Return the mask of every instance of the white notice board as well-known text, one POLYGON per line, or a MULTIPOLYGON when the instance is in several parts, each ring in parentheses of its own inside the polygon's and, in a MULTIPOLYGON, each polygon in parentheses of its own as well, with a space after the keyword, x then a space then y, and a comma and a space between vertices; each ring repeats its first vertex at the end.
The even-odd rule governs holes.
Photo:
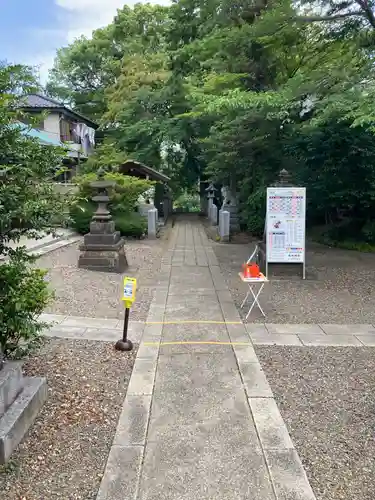
POLYGON ((267 263, 299 263, 303 264, 303 277, 305 277, 305 237, 306 215, 306 188, 280 187, 267 188, 266 241, 266 259, 267 263))

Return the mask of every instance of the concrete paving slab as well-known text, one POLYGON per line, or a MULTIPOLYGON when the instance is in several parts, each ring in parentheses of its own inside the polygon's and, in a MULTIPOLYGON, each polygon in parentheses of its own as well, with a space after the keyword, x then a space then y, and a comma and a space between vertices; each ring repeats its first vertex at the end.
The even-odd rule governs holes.
POLYGON ((265 324, 263 323, 246 323, 245 326, 248 333, 251 334, 255 333, 256 334, 269 334, 265 324))
POLYGON ((226 326, 231 342, 249 342, 250 338, 246 330, 245 326, 241 323, 242 324, 226 324, 226 326))
POLYGON ((151 405, 151 395, 143 395, 135 396, 127 395, 119 419, 114 439, 114 445, 123 446, 145 445, 146 441, 146 437, 151 405))
MULTIPOLYGON (((216 291, 211 287, 198 287, 192 286, 190 287, 183 287, 183 292, 184 296, 200 296, 216 297, 216 291)), ((171 285, 169 291, 169 297, 177 296, 181 298, 181 285, 171 285)))
POLYGON ((326 334, 331 335, 358 335, 375 334, 375 327, 370 324, 322 324, 320 326, 326 334))
POLYGON ((146 450, 138 499, 145 500, 274 500, 274 496, 262 453, 250 443, 247 438, 248 418, 241 427, 231 429, 230 422, 228 427, 217 428, 218 432, 207 435, 202 432, 190 434, 186 434, 180 430, 165 435, 161 441, 148 443, 146 450))
POLYGON ((276 324, 266 323, 265 325, 267 329, 270 334, 324 334, 324 333, 318 324, 276 324))
POLYGON ((272 398, 273 394, 264 372, 263 371, 259 362, 257 363, 243 363, 239 364, 239 368, 245 389, 248 397, 261 398, 272 398))
POLYGON ((87 328, 81 327, 69 327, 57 325, 49 329, 47 329, 43 332, 45 336, 49 337, 68 338, 77 339, 88 338, 84 336, 87 328))
POLYGON ((144 359, 139 359, 137 358, 135 362, 132 374, 127 391, 127 395, 151 395, 153 391, 155 375, 156 367, 156 363, 154 360, 144 359))
POLYGON ((252 345, 249 342, 249 345, 240 345, 234 344, 233 347, 238 363, 258 362, 258 359, 254 349, 252 345))
MULTIPOLYGON (((82 337, 91 340, 115 342, 121 338, 122 338, 122 330, 109 329, 99 328, 87 328, 82 337)), ((140 327, 129 324, 128 334, 128 338, 134 343, 140 342, 142 335, 143 328, 141 324, 140 327)))
MULTIPOLYGON (((210 342, 208 341, 217 342, 230 342, 227 330, 225 325, 215 324, 176 324, 174 325, 164 325, 163 329, 162 342, 210 342)), ((165 348, 163 348, 161 353, 165 354, 165 348)), ((214 348, 212 352, 216 352, 214 348)))
POLYGON ((365 346, 371 347, 375 347, 375 336, 373 335, 356 335, 356 338, 365 346))
POLYGON ((194 306, 190 303, 182 301, 178 304, 167 304, 165 311, 165 321, 191 321, 195 320, 214 321, 223 321, 223 317, 221 309, 217 301, 215 304, 214 302, 207 304, 205 300, 204 306, 201 301, 194 306))
POLYGON ((277 500, 317 500, 309 483, 302 465, 297 453, 293 448, 289 450, 266 450, 265 452, 268 465, 277 500))
POLYGON ((112 446, 108 459, 105 471, 96 500, 136 500, 138 486, 139 482, 143 452, 143 446, 112 446))
POLYGON ((164 320, 165 310, 165 305, 161 305, 159 306, 152 304, 151 305, 148 313, 147 320, 148 321, 162 322, 164 320))
POLYGON ((325 336, 319 335, 306 334, 302 335, 298 335, 304 346, 336 346, 340 347, 349 346, 362 346, 361 342, 353 335, 323 335, 325 336))
POLYGON ((121 320, 117 319, 98 318, 86 317, 81 317, 67 316, 60 324, 63 326, 67 326, 89 328, 117 329, 121 328, 120 323, 121 325, 121 320))
POLYGON ((215 265, 216 266, 210 266, 210 268, 212 279, 214 286, 217 291, 224 290, 224 291, 229 289, 228 288, 225 282, 223 275, 219 266, 215 265))
POLYGON ((137 359, 146 359, 154 361, 156 363, 159 353, 159 349, 160 343, 157 341, 153 341, 155 342, 149 343, 141 342, 138 349, 137 355, 137 359))
POLYGON ((151 342, 160 341, 161 337, 162 337, 163 325, 162 323, 158 324, 146 324, 144 328, 142 339, 143 342, 151 342))
POLYGON ((61 324, 66 318, 66 316, 64 315, 51 314, 47 313, 43 313, 39 316, 39 320, 45 322, 57 324, 61 324))
POLYGON ((231 294, 229 290, 228 289, 226 290, 219 290, 215 293, 217 293, 217 297, 220 303, 224 302, 228 302, 233 303, 233 299, 231 294))
POLYGON ((256 345, 280 345, 299 346, 303 345, 298 336, 293 334, 278 334, 256 333, 251 333, 250 335, 252 342, 256 345))
POLYGON ((249 398, 249 403, 261 443, 263 449, 276 449, 281 450, 294 448, 286 426, 277 406, 276 401, 272 398, 249 398))
POLYGON ((220 302, 220 305, 225 322, 226 321, 241 321, 241 318, 237 308, 234 304, 232 300, 231 302, 220 302))

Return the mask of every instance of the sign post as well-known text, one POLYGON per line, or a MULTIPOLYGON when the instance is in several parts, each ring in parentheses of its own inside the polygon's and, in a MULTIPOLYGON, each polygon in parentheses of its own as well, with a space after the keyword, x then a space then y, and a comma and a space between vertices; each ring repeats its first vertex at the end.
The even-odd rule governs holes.
POLYGON ((267 191, 266 239, 266 278, 268 275, 268 263, 302 264, 303 268, 303 280, 306 276, 305 271, 305 238, 306 216, 306 188, 294 187, 269 187, 267 191))
POLYGON ((135 278, 125 277, 123 287, 123 296, 121 300, 124 302, 125 310, 124 322, 123 329, 123 334, 122 339, 118 340, 115 346, 116 350, 125 351, 131 351, 133 347, 132 342, 127 338, 130 309, 135 300, 137 282, 135 278))

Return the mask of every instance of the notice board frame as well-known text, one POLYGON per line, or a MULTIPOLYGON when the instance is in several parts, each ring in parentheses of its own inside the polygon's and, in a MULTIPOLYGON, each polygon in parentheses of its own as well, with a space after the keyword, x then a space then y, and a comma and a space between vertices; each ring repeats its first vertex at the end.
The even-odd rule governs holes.
POLYGON ((265 241, 266 241, 266 270, 265 274, 268 279, 268 264, 302 264, 302 278, 306 278, 306 187, 282 186, 267 187, 266 206, 265 241), (270 210, 271 201, 276 198, 280 198, 278 206, 279 213, 270 210), (279 254, 284 256, 278 258, 274 255, 277 251, 273 245, 278 244, 279 254), (280 231, 274 228, 276 224, 280 224, 280 231), (293 241, 289 240, 293 237, 293 241))

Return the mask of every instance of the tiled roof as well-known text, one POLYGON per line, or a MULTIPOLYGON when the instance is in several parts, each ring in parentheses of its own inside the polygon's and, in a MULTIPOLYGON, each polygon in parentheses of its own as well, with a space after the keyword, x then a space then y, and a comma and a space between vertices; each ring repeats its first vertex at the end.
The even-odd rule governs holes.
POLYGON ((40 108, 60 108, 64 107, 64 105, 55 100, 45 96, 43 96, 39 94, 30 94, 26 96, 23 98, 25 107, 40 108))
POLYGON ((98 125, 90 119, 72 110, 59 101, 43 95, 35 93, 23 97, 23 103, 22 108, 28 111, 31 109, 51 110, 52 109, 61 110, 62 112, 75 117, 75 119, 81 120, 85 122, 94 128, 98 128, 98 125))

